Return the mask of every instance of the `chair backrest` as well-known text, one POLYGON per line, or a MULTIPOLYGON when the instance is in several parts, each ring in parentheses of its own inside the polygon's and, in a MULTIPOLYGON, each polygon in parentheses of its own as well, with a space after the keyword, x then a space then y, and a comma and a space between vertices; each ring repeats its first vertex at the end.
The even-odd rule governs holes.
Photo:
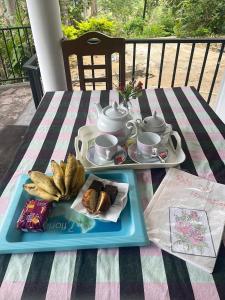
POLYGON ((89 32, 85 34, 74 40, 62 40, 62 47, 64 62, 67 84, 68 90, 72 90, 72 84, 69 60, 70 55, 76 55, 77 57, 78 70, 81 90, 86 90, 86 83, 93 83, 93 89, 95 89, 95 82, 106 82, 106 89, 112 89, 112 53, 119 53, 119 83, 123 85, 125 84, 125 39, 121 38, 112 38, 98 32, 89 32), (94 64, 94 55, 100 55, 105 56, 105 64, 94 64), (94 70, 105 70, 105 76, 99 78, 95 78, 94 70), (83 57, 86 56, 91 56, 91 64, 84 64, 83 57), (91 70, 92 77, 86 78, 85 75, 85 70, 91 70))

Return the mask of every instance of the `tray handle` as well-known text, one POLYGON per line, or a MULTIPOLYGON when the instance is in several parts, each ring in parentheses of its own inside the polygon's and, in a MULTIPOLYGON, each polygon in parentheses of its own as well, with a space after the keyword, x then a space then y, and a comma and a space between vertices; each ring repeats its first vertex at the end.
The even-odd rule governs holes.
POLYGON ((181 147, 181 138, 179 134, 177 133, 179 132, 173 131, 172 130, 171 135, 169 141, 171 146, 175 153, 178 149, 182 148, 181 147), (174 145, 171 137, 172 135, 175 139, 177 143, 176 148, 174 145))

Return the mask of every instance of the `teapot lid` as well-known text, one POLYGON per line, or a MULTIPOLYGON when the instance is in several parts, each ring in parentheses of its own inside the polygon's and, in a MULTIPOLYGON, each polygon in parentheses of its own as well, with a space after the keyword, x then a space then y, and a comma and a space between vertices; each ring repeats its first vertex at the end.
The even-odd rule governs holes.
POLYGON ((119 107, 118 103, 116 102, 114 102, 112 106, 107 106, 104 110, 104 112, 105 116, 109 117, 111 119, 120 119, 127 115, 128 114, 128 110, 125 108, 123 108, 119 107))
POLYGON ((157 112, 155 111, 154 110, 153 116, 148 117, 144 119, 144 123, 150 125, 148 126, 156 127, 160 127, 164 125, 165 124, 165 120, 160 117, 157 116, 157 112))

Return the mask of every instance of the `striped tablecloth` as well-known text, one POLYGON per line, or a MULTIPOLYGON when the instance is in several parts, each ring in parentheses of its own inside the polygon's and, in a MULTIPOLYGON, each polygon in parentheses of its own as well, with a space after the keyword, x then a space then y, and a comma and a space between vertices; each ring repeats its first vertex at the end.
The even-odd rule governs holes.
MULTIPOLYGON (((221 247, 214 274, 208 274, 163 251, 151 244, 147 247, 82 250, 67 252, 54 252, 8 255, 0 255, 0 299, 50 299, 97 299, 101 300, 132 299, 211 299, 225 299, 225 247, 221 247)), ((80 126, 87 124, 94 124, 96 120, 94 103, 99 102, 104 106, 118 99, 118 95, 115 91, 71 92, 59 92, 46 93, 30 125, 29 129, 13 163, 1 184, 0 213, 1 220, 6 211, 10 197, 19 176, 31 169, 39 170, 43 172, 50 171, 49 162, 53 159, 57 160, 64 159, 69 152, 74 152, 74 140, 80 126)), ((194 88, 183 88, 146 90, 138 100, 133 102, 133 111, 140 111, 142 117, 150 116, 154 110, 165 117, 166 122, 172 124, 174 129, 178 131, 182 139, 182 145, 186 155, 186 160, 180 167, 188 172, 225 184, 225 126, 205 102, 194 88)), ((140 196, 144 210, 165 175, 165 169, 153 169, 136 171, 140 196)))

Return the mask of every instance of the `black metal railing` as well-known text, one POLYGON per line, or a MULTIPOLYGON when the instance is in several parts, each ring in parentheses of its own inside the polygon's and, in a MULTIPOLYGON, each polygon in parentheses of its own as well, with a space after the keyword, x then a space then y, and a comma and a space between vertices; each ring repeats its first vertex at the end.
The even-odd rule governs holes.
MULTIPOLYGON (((225 67, 224 56, 225 39, 219 38, 190 38, 186 39, 168 38, 153 38, 149 39, 126 39, 126 80, 137 78, 144 81, 144 88, 155 87, 168 87, 194 85, 198 91, 202 92, 202 87, 204 84, 204 97, 207 98, 207 102, 210 103, 215 85, 218 81, 218 72, 223 70, 220 69, 222 61, 225 67), (139 46, 145 47, 145 56, 143 53, 141 58, 142 66, 141 75, 137 67, 140 63, 140 57, 137 50, 139 46), (195 58, 196 49, 201 49, 202 56, 195 58), (185 58, 182 49, 185 45, 185 58), (210 61, 210 73, 207 69, 210 61), (170 55, 168 56, 167 51, 170 47, 170 55), (155 57, 159 60, 154 63, 155 57), (196 65, 196 58, 198 65, 198 71, 196 65), (168 70, 168 64, 170 68, 170 73, 168 70), (158 47, 156 52, 154 47, 158 47), (194 81, 192 78, 194 73, 194 81)), ((13 81, 20 81, 27 80, 27 73, 29 77, 36 107, 43 94, 40 77, 40 73, 36 57, 33 56, 25 65, 26 74, 22 68, 25 58, 30 58, 34 52, 34 49, 30 26, 22 27, 4 28, 0 29, 1 42, 3 46, 0 49, 0 73, 1 75, 0 84, 13 81), (16 31, 17 33, 17 45, 19 45, 20 53, 18 53, 15 41, 16 31), (13 62, 10 53, 14 53, 13 62), (20 35, 23 29, 23 36, 20 35), (11 39, 10 50, 9 43, 11 39)))
POLYGON ((35 53, 35 49, 33 44, 33 40, 30 26, 22 26, 18 27, 12 27, 0 28, 0 84, 10 83, 15 82, 20 82, 28 79, 22 68, 23 64, 35 53))
MULTIPOLYGON (((147 47, 146 63, 144 83, 145 88, 148 88, 151 83, 151 78, 149 78, 151 74, 150 66, 151 60, 151 50, 152 46, 157 44, 162 45, 161 50, 157 87, 163 86, 162 83, 163 68, 165 59, 166 46, 173 44, 176 44, 175 56, 170 58, 170 63, 173 64, 171 77, 169 85, 174 88, 178 72, 177 68, 180 56, 180 50, 182 45, 189 44, 190 48, 188 63, 185 73, 185 78, 183 82, 179 81, 179 85, 183 85, 185 86, 189 85, 190 77, 192 73, 199 73, 198 79, 190 84, 193 85, 197 88, 198 92, 201 89, 203 77, 204 77, 209 51, 212 48, 214 52, 214 59, 211 59, 210 64, 210 68, 215 70, 210 75, 212 76, 207 80, 207 84, 209 88, 207 94, 208 94, 207 101, 209 104, 211 99, 216 80, 223 56, 224 52, 225 43, 225 39, 219 38, 210 38, 206 39, 200 38, 194 39, 190 38, 186 39, 174 38, 157 38, 153 39, 129 39, 125 41, 127 45, 131 44, 133 47, 132 75, 131 74, 132 79, 136 78, 136 53, 137 45, 142 44, 146 45, 147 47), (193 60, 196 48, 199 45, 204 52, 202 58, 198 57, 199 71, 192 68, 193 60)), ((169 81, 167 73, 167 83, 169 81)))

